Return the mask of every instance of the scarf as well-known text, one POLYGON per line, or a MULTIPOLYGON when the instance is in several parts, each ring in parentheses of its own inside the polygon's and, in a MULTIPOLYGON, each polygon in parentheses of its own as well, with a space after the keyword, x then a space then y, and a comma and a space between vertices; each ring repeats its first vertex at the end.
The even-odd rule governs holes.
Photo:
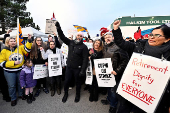
POLYGON ((144 48, 145 48, 144 52, 145 50, 144 54, 158 58, 161 58, 163 54, 167 52, 168 51, 170 51, 170 41, 169 41, 166 43, 165 43, 160 46, 150 46, 148 42, 149 41, 147 41, 144 48))

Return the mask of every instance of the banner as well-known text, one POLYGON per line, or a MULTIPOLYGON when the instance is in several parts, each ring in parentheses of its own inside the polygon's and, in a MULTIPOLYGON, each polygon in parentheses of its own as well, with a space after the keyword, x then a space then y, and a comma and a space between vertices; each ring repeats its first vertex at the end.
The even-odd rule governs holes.
POLYGON ((98 86, 101 87, 114 87, 116 84, 115 78, 113 74, 111 74, 111 71, 113 71, 112 65, 111 58, 103 58, 101 59, 94 59, 94 63, 95 67, 96 77, 98 82, 98 86))
POLYGON ((125 70, 117 90, 118 94, 119 94, 132 103, 148 113, 154 113, 163 93, 166 86, 169 80, 170 74, 170 62, 166 61, 163 61, 160 59, 145 55, 142 55, 134 52, 125 70))
POLYGON ((50 34, 57 33, 56 26, 55 27, 56 20, 54 20, 46 19, 46 27, 45 32, 46 34, 50 34))
POLYGON ((51 54, 49 55, 48 56, 48 65, 49 73, 49 77, 55 76, 62 75, 62 69, 61 62, 61 58, 60 54, 51 54))
POLYGON ((93 77, 92 66, 91 59, 88 63, 88 66, 86 70, 86 79, 85 84, 87 84, 92 85, 93 77))
POLYGON ((33 79, 37 79, 44 78, 48 76, 48 70, 46 65, 41 64, 39 65, 35 65, 34 70, 34 72, 33 79))

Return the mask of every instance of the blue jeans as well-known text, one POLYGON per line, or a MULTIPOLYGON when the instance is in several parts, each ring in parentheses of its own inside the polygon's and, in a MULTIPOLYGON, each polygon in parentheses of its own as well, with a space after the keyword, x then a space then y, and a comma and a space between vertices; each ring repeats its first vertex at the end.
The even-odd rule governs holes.
POLYGON ((17 99, 16 92, 16 83, 18 87, 18 96, 22 96, 23 94, 23 90, 21 89, 20 82, 20 71, 14 72, 8 72, 4 70, 4 74, 7 82, 8 84, 9 96, 11 97, 11 101, 16 100, 17 99))
POLYGON ((112 107, 116 108, 117 106, 118 100, 116 94, 116 89, 115 91, 113 87, 113 89, 109 88, 108 89, 108 94, 107 99, 109 102, 111 107, 112 107))

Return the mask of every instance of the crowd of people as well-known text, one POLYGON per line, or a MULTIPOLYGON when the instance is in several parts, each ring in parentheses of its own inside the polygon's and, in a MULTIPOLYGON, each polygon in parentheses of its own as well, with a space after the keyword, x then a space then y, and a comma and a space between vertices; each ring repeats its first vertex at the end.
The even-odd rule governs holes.
MULTIPOLYGON (((169 62, 170 58, 170 24, 164 24, 158 27, 154 28, 147 38, 135 40, 135 42, 130 36, 124 40, 119 26, 122 21, 118 20, 113 23, 113 28, 114 28, 111 32, 103 27, 101 30, 101 37, 95 40, 91 39, 88 32, 88 38, 84 37, 83 32, 78 32, 74 40, 73 41, 73 36, 67 38, 64 34, 58 21, 55 25, 58 33, 58 37, 54 32, 54 37, 49 35, 47 43, 43 42, 42 37, 37 37, 33 40, 32 36, 28 34, 28 39, 26 44, 21 46, 17 47, 16 40, 15 38, 10 37, 10 30, 4 37, 4 41, 0 43, 0 62, 1 66, 0 71, 1 74, 0 79, 0 87, 3 97, 4 101, 11 102, 11 106, 17 105, 17 98, 22 98, 22 100, 26 100, 29 104, 36 100, 36 98, 41 94, 41 85, 43 90, 47 95, 49 92, 47 85, 47 78, 33 79, 34 73, 34 65, 41 64, 48 66, 48 56, 51 54, 59 54, 61 58, 61 63, 63 74, 58 76, 48 77, 49 79, 50 88, 51 96, 54 96, 56 91, 59 96, 61 94, 62 82, 64 79, 64 95, 61 102, 65 103, 67 101, 69 94, 69 87, 76 85, 75 100, 74 100, 77 104, 80 100, 81 96, 81 87, 85 82, 86 74, 86 70, 88 65, 89 59, 92 63, 92 70, 93 76, 92 85, 86 85, 85 89, 89 90, 89 102, 98 101, 99 94, 107 94, 106 100, 101 100, 101 104, 106 105, 110 105, 109 113, 146 113, 144 111, 127 100, 120 95, 116 92, 118 87, 124 71, 131 57, 133 52, 140 53, 161 59, 165 59, 169 62), (115 76, 116 84, 114 87, 99 87, 97 81, 94 60, 102 58, 111 58, 111 61, 113 69, 110 73, 115 76), (65 43, 68 47, 67 66, 64 65, 64 63, 61 49, 62 43, 65 43), (93 43, 93 48, 88 48, 83 42, 93 43), (34 86, 36 90, 34 95, 33 92, 34 86), (16 96, 18 91, 18 97, 16 96)), ((169 82, 155 112, 156 113, 170 113, 170 87, 169 82)))

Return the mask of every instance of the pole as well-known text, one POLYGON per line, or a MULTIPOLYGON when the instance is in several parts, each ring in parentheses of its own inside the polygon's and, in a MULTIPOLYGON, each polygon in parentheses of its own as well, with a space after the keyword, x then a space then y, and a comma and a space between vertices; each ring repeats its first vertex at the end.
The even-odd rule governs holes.
POLYGON ((17 61, 19 61, 19 16, 17 19, 17 61))

